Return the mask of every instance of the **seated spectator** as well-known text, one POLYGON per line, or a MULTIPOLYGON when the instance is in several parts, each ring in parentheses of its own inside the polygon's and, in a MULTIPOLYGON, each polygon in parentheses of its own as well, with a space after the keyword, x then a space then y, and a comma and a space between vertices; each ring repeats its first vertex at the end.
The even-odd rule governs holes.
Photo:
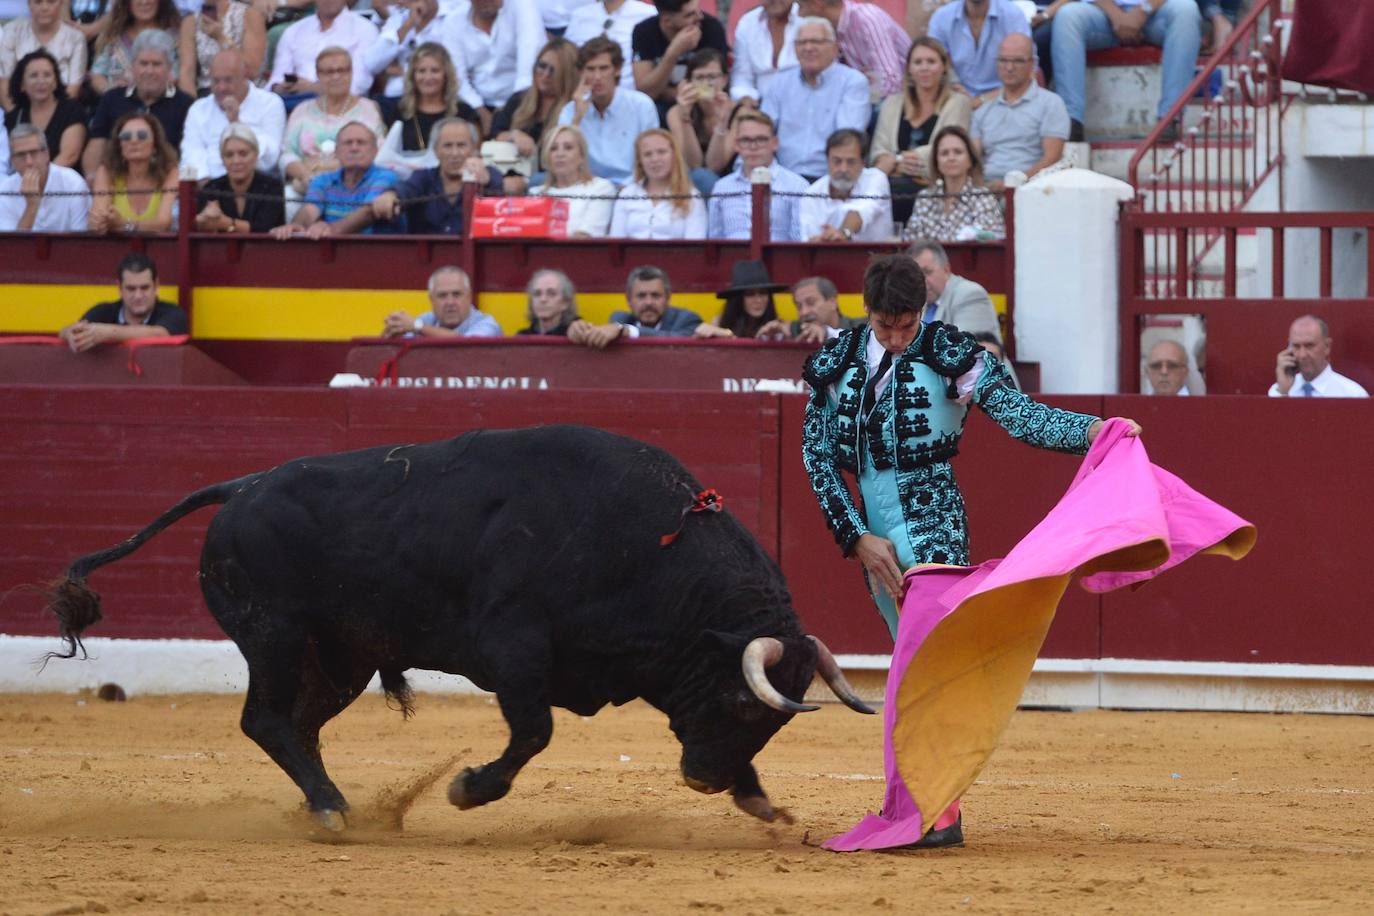
POLYGON ((286 123, 285 108, 279 96, 253 85, 248 78, 248 65, 241 51, 232 49, 218 52, 208 67, 211 95, 193 102, 186 116, 181 146, 181 167, 184 173, 199 180, 216 179, 224 176, 226 169, 220 157, 225 130, 232 124, 248 127, 256 134, 255 153, 256 167, 263 172, 276 172, 286 123))
POLYGON ((64 4, 62 12, 63 18, 68 21, 81 32, 88 45, 96 41, 108 20, 112 0, 70 0, 70 3, 64 4))
POLYGON ((914 195, 930 182, 931 140, 945 126, 969 127, 972 113, 971 101, 965 93, 955 91, 951 63, 943 46, 933 38, 921 37, 914 41, 907 59, 904 87, 901 93, 888 96, 880 107, 870 152, 870 164, 888 176, 893 198, 894 219, 905 224, 910 215, 912 202, 906 195, 914 195))
POLYGON ((737 22, 734 37, 734 64, 730 72, 730 97, 737 102, 750 99, 757 105, 768 84, 779 71, 798 66, 795 48, 795 37, 801 15, 794 0, 764 0, 759 6, 744 13, 737 22))
POLYGON ((982 177, 982 165, 969 136, 962 128, 951 126, 943 129, 935 138, 935 183, 918 194, 908 226, 909 237, 960 241, 1006 237, 1001 194, 987 190, 982 177))
POLYGON ((991 334, 1000 342, 1001 338, 998 318, 986 289, 977 283, 951 273, 947 252, 938 242, 928 239, 919 239, 913 243, 908 252, 925 275, 927 307, 922 317, 923 322, 939 321, 971 334, 984 333, 991 334))
POLYGON ((272 230, 274 237, 283 240, 302 234, 314 240, 328 235, 372 234, 378 231, 401 231, 405 223, 391 224, 378 220, 371 205, 374 199, 396 186, 399 180, 394 173, 376 166, 377 137, 370 125, 355 121, 344 125, 337 133, 338 170, 317 175, 310 182, 299 210, 291 221, 272 230))
POLYGON ((532 172, 542 172, 546 167, 538 160, 543 130, 555 124, 563 108, 572 98, 578 84, 577 57, 579 48, 562 38, 553 38, 542 48, 535 64, 531 86, 512 95, 505 106, 493 116, 490 128, 495 140, 515 143, 519 157, 530 161, 532 172))
POLYGON ((1209 56, 1222 46, 1228 39, 1242 10, 1242 0, 1197 0, 1202 18, 1202 36, 1201 55, 1209 56))
MULTIPOLYGON (((1201 41, 1201 16, 1197 0, 1102 0, 1096 3, 1071 3, 1059 9, 1053 19, 1052 52, 1056 91, 1063 100, 1071 120, 1082 126, 1085 109, 1086 55, 1088 50, 1148 43, 1162 48, 1162 92, 1156 110, 1161 120, 1187 89, 1194 77, 1201 41)), ((1178 124, 1172 126, 1173 136, 1177 136, 1178 124)))
POLYGON ((516 335, 534 335, 567 336, 569 328, 578 318, 573 284, 563 271, 542 268, 533 274, 526 288, 528 303, 527 316, 530 323, 528 327, 517 331, 516 335))
POLYGON ((431 141, 437 166, 415 171, 392 190, 384 191, 371 203, 377 219, 394 220, 404 209, 407 231, 413 234, 432 234, 461 235, 465 227, 462 192, 466 174, 475 176, 482 194, 502 194, 502 175, 498 170, 486 165, 478 155, 477 126, 469 121, 455 117, 439 120, 431 133, 431 141), (403 206, 400 200, 415 200, 403 206))
POLYGON ((735 117, 734 144, 738 150, 738 168, 722 178, 713 189, 708 205, 708 237, 715 239, 750 239, 752 219, 751 177, 755 169, 768 169, 773 193, 770 202, 770 237, 772 241, 800 241, 800 198, 810 189, 807 181, 774 160, 778 144, 772 119, 766 113, 745 109, 735 117))
MULTIPOLYGON (((200 232, 266 233, 285 222, 283 184, 275 175, 261 171, 259 137, 258 132, 246 124, 234 123, 227 126, 223 132, 217 157, 226 173, 208 182, 198 194, 195 227, 200 232)), ((280 105, 280 100, 273 94, 262 91, 280 105)))
POLYGON ((203 96, 211 90, 211 63, 220 52, 231 50, 241 53, 249 79, 256 79, 262 72, 267 46, 266 24, 262 13, 243 0, 203 0, 198 12, 186 15, 181 22, 179 32, 179 88, 193 97, 203 96))
POLYGON ((10 90, 11 75, 20 59, 39 49, 46 50, 55 62, 60 79, 70 97, 75 98, 85 77, 87 68, 87 47, 85 39, 79 30, 62 20, 63 0, 28 0, 29 16, 13 19, 0 32, 0 106, 8 110, 13 106, 10 90))
POLYGON ((736 105, 725 90, 727 77, 724 58, 718 50, 708 48, 693 54, 688 60, 685 79, 679 84, 677 102, 667 113, 667 127, 674 135, 694 185, 705 194, 709 193, 720 176, 729 170, 727 158, 718 152, 717 161, 721 168, 713 168, 708 160, 708 152, 715 146, 723 146, 729 131, 730 117, 736 105))
POLYGON ((1324 320, 1313 315, 1305 315, 1295 320, 1290 327, 1288 346, 1278 354, 1275 373, 1276 381, 1268 390, 1269 397, 1336 397, 1359 398, 1369 397, 1366 389, 1354 381, 1336 372, 1330 362, 1332 340, 1329 327, 1324 320))
POLYGON ((794 339, 815 345, 819 345, 838 335, 840 331, 863 327, 867 324, 866 319, 843 316, 839 309, 837 288, 827 277, 816 276, 800 279, 791 289, 799 317, 789 325, 789 333, 794 339))
POLYGON ((1183 346, 1174 340, 1164 339, 1156 342, 1149 350, 1146 359, 1146 368, 1150 390, 1146 393, 1162 396, 1190 396, 1187 381, 1190 367, 1187 352, 1183 346))
POLYGON ((317 176, 339 168, 335 155, 337 133, 345 123, 359 122, 372 128, 380 143, 385 134, 379 110, 372 100, 358 97, 351 89, 353 66, 348 52, 338 47, 329 47, 321 51, 314 72, 319 81, 320 95, 295 107, 288 120, 280 160, 284 176, 298 196, 303 195, 310 181, 317 176))
POLYGON ((488 132, 492 115, 509 101, 510 95, 529 88, 536 60, 547 39, 539 9, 533 0, 474 0, 456 6, 451 14, 445 17, 442 43, 453 55, 462 76, 461 98, 481 114, 484 135, 488 132))
POLYGON ((713 48, 725 56, 730 53, 724 27, 716 17, 700 12, 700 0, 655 0, 657 15, 645 19, 635 26, 632 35, 633 69, 635 88, 655 102, 663 116, 676 99, 676 87, 685 76, 685 59, 702 48, 713 48))
POLYGON ((0 180, 0 232, 78 232, 87 229, 91 198, 85 182, 75 170, 51 163, 45 133, 33 124, 22 124, 9 133, 10 164, 14 172, 0 180))
POLYGON ((542 159, 547 170, 545 184, 531 190, 530 194, 569 198, 568 237, 605 237, 609 230, 617 189, 610 181, 593 175, 588 167, 586 139, 577 127, 570 125, 559 125, 546 134, 542 149, 542 159))
POLYGON ((847 65, 861 73, 872 87, 872 98, 881 98, 901 90, 903 78, 903 64, 912 43, 904 28, 876 3, 847 0, 799 0, 799 12, 804 17, 819 17, 828 20, 838 41, 839 52, 847 65))
POLYGON ((167 232, 173 229, 173 207, 177 199, 179 176, 175 149, 168 143, 158 118, 139 112, 130 112, 121 116, 114 126, 115 141, 108 145, 103 162, 96 170, 90 185, 94 199, 88 223, 90 232, 103 234, 149 232, 167 232))
MULTIPOLYGON (((377 41, 379 31, 371 21, 347 9, 347 0, 316 0, 314 15, 301 19, 285 29, 276 45, 272 72, 267 84, 271 90, 285 96, 297 96, 311 93, 326 94, 329 88, 316 69, 326 60, 324 51, 340 52, 349 58, 348 85, 353 95, 365 96, 370 88, 373 78, 364 61, 364 52, 377 41)), ((331 69, 338 67, 330 58, 331 69)))
POLYGON ((1061 159, 1070 130, 1069 117, 1062 100, 1054 93, 1038 86, 1032 76, 1034 61, 1032 39, 1020 34, 1013 34, 1004 39, 998 57, 998 65, 1004 86, 996 97, 980 106, 974 113, 971 130, 976 152, 984 164, 985 175, 992 189, 1001 190, 1005 176, 1011 171, 1019 171, 1030 177, 1061 159))
POLYGON ((671 305, 671 285, 667 274, 656 266, 644 265, 631 270, 627 278, 626 295, 629 311, 615 311, 607 324, 595 325, 583 319, 574 321, 568 331, 569 341, 596 349, 602 349, 610 343, 623 337, 690 337, 701 322, 701 317, 694 312, 671 305))
POLYGON ((826 142, 827 174, 811 185, 809 195, 802 200, 800 210, 800 234, 809 241, 886 241, 894 239, 892 203, 886 177, 878 168, 864 168, 864 135, 858 130, 845 128, 833 132, 826 142))
POLYGON ((1021 386, 1014 367, 1011 361, 1007 356, 1000 340, 996 335, 986 331, 980 331, 973 334, 974 339, 979 342, 980 346, 1002 365, 1015 389, 1021 391, 1021 386))
MULTIPOLYGON (((410 69, 412 56, 424 45, 436 44, 442 47, 442 33, 444 14, 440 9, 438 0, 409 0, 395 5, 382 27, 378 39, 363 50, 362 62, 374 80, 385 75, 385 87, 382 94, 388 99, 398 99, 403 96, 406 72, 410 69)), ((458 87, 454 81, 454 93, 458 87)))
POLYGON ((732 337, 750 339, 781 339, 786 337, 786 326, 778 318, 773 292, 787 289, 784 284, 772 283, 763 261, 743 260, 733 264, 730 286, 718 292, 717 297, 726 300, 721 314, 711 321, 699 323, 693 331, 696 337, 732 337))
POLYGON ((623 62, 620 75, 620 86, 629 89, 635 89, 635 80, 632 65, 633 55, 632 34, 639 23, 658 14, 652 3, 639 0, 592 0, 576 6, 572 9, 568 26, 562 37, 578 48, 593 38, 603 36, 609 38, 621 47, 623 62))
POLYGON ((999 90, 1003 82, 998 59, 1003 41, 1011 35, 1023 35, 1030 38, 1031 30, 1025 14, 1013 0, 955 0, 935 12, 930 19, 927 34, 946 48, 958 81, 971 95, 978 97, 987 96, 986 102, 999 90))
POLYGON ((589 166, 592 173, 617 184, 624 184, 630 180, 635 154, 634 141, 642 132, 659 126, 659 116, 653 102, 641 92, 619 87, 617 75, 621 65, 619 45, 607 38, 594 38, 578 51, 579 88, 560 113, 558 123, 578 126, 585 137, 589 153, 589 166))
POLYGON ((661 128, 654 128, 643 132, 635 142, 636 156, 633 181, 621 189, 614 206, 609 236, 615 238, 630 238, 642 240, 705 239, 707 225, 706 208, 699 192, 692 186, 673 134, 661 128))
POLYGON ((127 113, 147 113, 160 123, 163 133, 174 149, 180 149, 185 120, 194 99, 177 88, 173 80, 174 56, 173 40, 162 31, 150 29, 143 32, 135 39, 133 47, 134 63, 131 83, 127 87, 110 89, 101 98, 90 121, 89 138, 82 156, 83 173, 90 177, 103 159, 115 122, 127 113))
POLYGON ((433 272, 428 282, 428 294, 432 310, 414 318, 402 309, 388 315, 384 322, 383 337, 499 337, 503 335, 499 323, 492 317, 474 307, 471 280, 465 271, 455 266, 442 266, 433 272))
POLYGON ((831 134, 843 127, 866 132, 871 114, 868 82, 861 73, 839 62, 833 29, 827 20, 811 16, 800 21, 795 42, 800 67, 777 74, 764 94, 761 110, 773 119, 779 139, 777 157, 784 166, 811 181, 826 173, 825 144, 831 134))
POLYGON ((94 44, 96 55, 89 68, 89 82, 93 91, 98 94, 133 85, 135 80, 135 65, 138 52, 134 42, 146 33, 160 33, 168 40, 155 46, 166 48, 169 78, 176 74, 176 52, 180 15, 172 0, 112 0, 110 11, 94 44))
POLYGON ((189 334, 189 320, 187 314, 176 305, 158 299, 158 278, 156 264, 143 254, 129 254, 122 259, 117 270, 120 298, 116 301, 100 303, 89 309, 80 320, 61 329, 59 333, 74 352, 85 352, 101 345, 148 337, 163 337, 189 334))
POLYGON ((419 47, 410 58, 410 66, 405 75, 405 89, 397 108, 398 117, 391 125, 378 158, 378 163, 404 178, 417 169, 433 168, 438 164, 431 150, 431 130, 438 121, 454 117, 480 124, 481 120, 475 110, 458 99, 458 77, 450 54, 440 45, 431 43, 419 47))
POLYGON ((27 54, 14 66, 9 84, 12 91, 13 108, 4 115, 4 124, 7 130, 25 124, 35 126, 45 134, 47 150, 54 151, 53 160, 58 166, 73 167, 79 165, 87 134, 85 110, 68 96, 55 59, 47 50, 41 48, 27 54))

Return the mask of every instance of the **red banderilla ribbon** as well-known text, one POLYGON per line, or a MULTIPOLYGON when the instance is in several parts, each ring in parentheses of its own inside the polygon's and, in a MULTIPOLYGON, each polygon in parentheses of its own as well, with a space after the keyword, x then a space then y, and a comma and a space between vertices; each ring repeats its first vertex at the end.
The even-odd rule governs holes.
POLYGON ((660 546, 665 547, 671 544, 680 533, 685 522, 686 517, 689 513, 710 512, 721 512, 724 507, 724 499, 714 488, 699 491, 695 496, 693 502, 682 514, 682 519, 677 530, 660 538, 660 546))

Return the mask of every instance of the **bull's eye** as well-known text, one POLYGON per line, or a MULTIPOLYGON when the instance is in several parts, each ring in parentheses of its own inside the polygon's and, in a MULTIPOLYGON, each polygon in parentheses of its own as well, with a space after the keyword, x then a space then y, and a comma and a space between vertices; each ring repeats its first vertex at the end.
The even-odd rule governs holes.
POLYGON ((753 721, 762 717, 766 711, 764 704, 747 689, 741 689, 735 693, 729 705, 733 707, 730 711, 735 718, 746 721, 753 721))

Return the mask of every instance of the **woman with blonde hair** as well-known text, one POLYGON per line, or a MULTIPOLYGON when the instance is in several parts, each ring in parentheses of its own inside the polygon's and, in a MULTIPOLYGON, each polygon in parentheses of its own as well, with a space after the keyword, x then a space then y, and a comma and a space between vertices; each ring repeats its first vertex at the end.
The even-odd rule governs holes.
POLYGON ((89 69, 89 84, 98 95, 109 89, 131 85, 133 80, 134 57, 133 42, 143 32, 150 29, 161 30, 167 34, 171 48, 169 59, 174 75, 177 69, 175 57, 179 36, 180 16, 173 0, 113 0, 111 11, 95 43, 96 56, 89 69))
POLYGON ((371 127, 381 141, 385 135, 380 112, 375 102, 352 94, 352 57, 348 51, 338 46, 329 46, 320 51, 316 58, 316 69, 320 90, 317 96, 294 107, 287 122, 280 161, 283 174, 298 197, 303 196, 309 183, 316 175, 340 168, 334 152, 337 133, 346 124, 357 121, 371 127))
POLYGON ((886 98, 880 107, 869 156, 870 165, 887 174, 894 199, 894 220, 904 221, 911 205, 909 197, 930 182, 930 140, 944 127, 953 125, 968 130, 972 115, 972 100, 964 93, 954 89, 955 74, 948 52, 938 40, 924 35, 914 41, 907 55, 903 90, 886 98))
POLYGON ((583 132, 575 125, 556 125, 545 132, 540 155, 547 170, 547 177, 543 185, 531 190, 531 195, 570 198, 567 231, 568 237, 605 237, 610 225, 617 188, 610 181, 592 175, 589 166, 588 146, 583 132))
POLYGON ((402 94, 396 110, 396 116, 379 151, 375 164, 394 171, 403 178, 420 169, 437 167, 438 162, 431 149, 430 138, 434 125, 441 120, 455 116, 481 126, 478 113, 458 98, 459 78, 451 56, 442 44, 428 42, 416 48, 411 56, 404 78, 402 94))
MULTIPOLYGON (((490 128, 493 139, 515 143, 520 158, 537 159, 544 130, 556 124, 560 111, 572 97, 578 85, 577 46, 563 38, 553 38, 544 45, 536 59, 531 86, 511 96, 504 107, 493 115, 490 128)), ((535 167, 541 171, 546 167, 536 160, 535 167)))
POLYGON ((93 178, 91 185, 93 201, 88 224, 90 232, 104 234, 146 232, 167 232, 173 228, 173 207, 176 202, 179 177, 176 152, 167 141, 162 127, 158 119, 144 112, 127 112, 116 121, 104 157, 93 178))
POLYGON ((286 222, 284 211, 283 183, 277 178, 258 171, 259 141, 253 129, 236 121, 226 127, 220 138, 220 152, 227 174, 207 183, 198 194, 198 213, 194 223, 200 232, 265 233, 286 222))
POLYGON ((947 126, 937 133, 932 144, 934 150, 933 183, 917 195, 908 225, 908 233, 911 238, 927 238, 945 241, 961 241, 1005 237, 1005 224, 1002 208, 1002 195, 987 189, 984 183, 981 160, 968 132, 959 126, 947 126))
POLYGON ((622 188, 614 205, 610 231, 610 237, 642 239, 705 239, 707 227, 706 209, 700 193, 692 184, 675 135, 662 127, 643 131, 637 138, 633 181, 622 188))

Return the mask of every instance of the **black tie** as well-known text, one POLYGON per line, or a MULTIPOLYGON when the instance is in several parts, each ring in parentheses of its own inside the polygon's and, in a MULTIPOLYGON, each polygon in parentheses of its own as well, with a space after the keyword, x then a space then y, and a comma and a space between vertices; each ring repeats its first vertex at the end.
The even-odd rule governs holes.
POLYGON ((877 368, 873 375, 869 378, 866 389, 865 408, 867 412, 871 412, 876 405, 876 389, 880 381, 890 368, 894 357, 891 351, 885 350, 877 368))

